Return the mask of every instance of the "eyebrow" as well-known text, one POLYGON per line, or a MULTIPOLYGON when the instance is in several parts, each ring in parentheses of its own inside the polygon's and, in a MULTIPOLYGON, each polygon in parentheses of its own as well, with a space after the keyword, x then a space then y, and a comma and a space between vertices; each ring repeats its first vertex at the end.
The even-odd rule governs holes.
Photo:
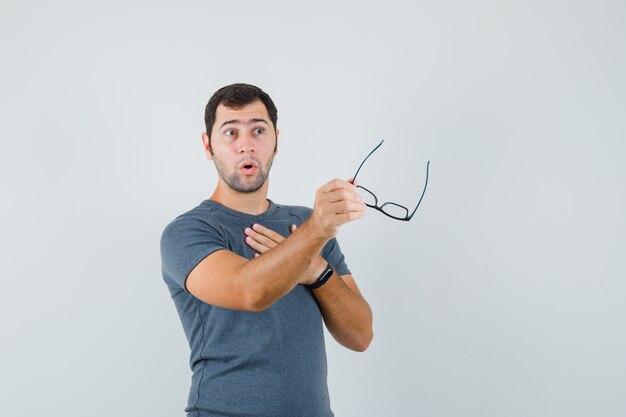
POLYGON ((239 119, 234 119, 225 121, 225 122, 220 125, 220 129, 225 126, 231 124, 235 124, 239 125, 241 124, 248 125, 256 123, 263 123, 267 125, 269 125, 267 121, 265 119, 253 118, 243 122, 239 119))

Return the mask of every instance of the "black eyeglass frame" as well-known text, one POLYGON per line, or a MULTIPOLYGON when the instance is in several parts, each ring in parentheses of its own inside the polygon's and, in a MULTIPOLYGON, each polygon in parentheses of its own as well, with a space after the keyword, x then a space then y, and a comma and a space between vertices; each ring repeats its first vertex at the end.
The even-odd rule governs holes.
MULTIPOLYGON (((414 209, 409 216, 409 210, 404 206, 391 202, 386 202, 379 206, 378 203, 378 199, 375 194, 366 188, 358 184, 357 187, 363 189, 374 197, 374 205, 364 203, 369 207, 375 209, 387 216, 394 219, 402 221, 409 221, 415 213, 420 205, 425 194, 428 182, 430 160, 427 164, 425 184, 422 193, 415 209, 414 209), (384 211, 384 206, 391 206, 393 205, 406 211, 406 217, 398 217, 384 211)), ((369 157, 383 144, 384 140, 382 140, 364 159, 359 166, 352 180, 354 182, 360 170, 369 157)))

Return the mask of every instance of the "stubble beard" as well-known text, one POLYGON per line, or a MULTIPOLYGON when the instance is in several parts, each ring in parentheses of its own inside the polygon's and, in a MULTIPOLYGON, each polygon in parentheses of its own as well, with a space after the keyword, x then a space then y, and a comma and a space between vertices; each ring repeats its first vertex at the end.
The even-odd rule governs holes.
POLYGON ((254 161, 257 167, 257 176, 255 181, 251 182, 244 181, 242 177, 238 172, 239 163, 236 163, 232 174, 229 174, 228 171, 222 161, 214 156, 214 163, 219 175, 229 187, 235 191, 243 193, 252 193, 258 191, 263 186, 266 181, 273 162, 273 155, 268 161, 266 170, 263 170, 263 166, 258 159, 251 157, 247 157, 245 158, 254 161))

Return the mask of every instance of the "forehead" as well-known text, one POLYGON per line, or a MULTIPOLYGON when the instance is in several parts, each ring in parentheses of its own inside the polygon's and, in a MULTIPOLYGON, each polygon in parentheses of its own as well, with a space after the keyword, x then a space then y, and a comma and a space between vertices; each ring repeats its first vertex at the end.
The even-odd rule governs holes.
POLYGON ((271 124, 267 110, 262 101, 257 100, 242 107, 236 108, 230 108, 221 103, 217 106, 215 114, 215 122, 214 127, 218 127, 226 121, 238 120, 242 122, 251 119, 262 119, 266 120, 268 124, 271 124))

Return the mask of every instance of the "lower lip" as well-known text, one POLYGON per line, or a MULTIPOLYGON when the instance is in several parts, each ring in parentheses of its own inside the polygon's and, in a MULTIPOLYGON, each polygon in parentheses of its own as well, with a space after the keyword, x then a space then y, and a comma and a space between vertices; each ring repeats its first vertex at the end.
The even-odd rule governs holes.
POLYGON ((248 168, 241 168, 241 172, 245 175, 253 175, 256 171, 256 167, 252 166, 254 167, 248 168))

